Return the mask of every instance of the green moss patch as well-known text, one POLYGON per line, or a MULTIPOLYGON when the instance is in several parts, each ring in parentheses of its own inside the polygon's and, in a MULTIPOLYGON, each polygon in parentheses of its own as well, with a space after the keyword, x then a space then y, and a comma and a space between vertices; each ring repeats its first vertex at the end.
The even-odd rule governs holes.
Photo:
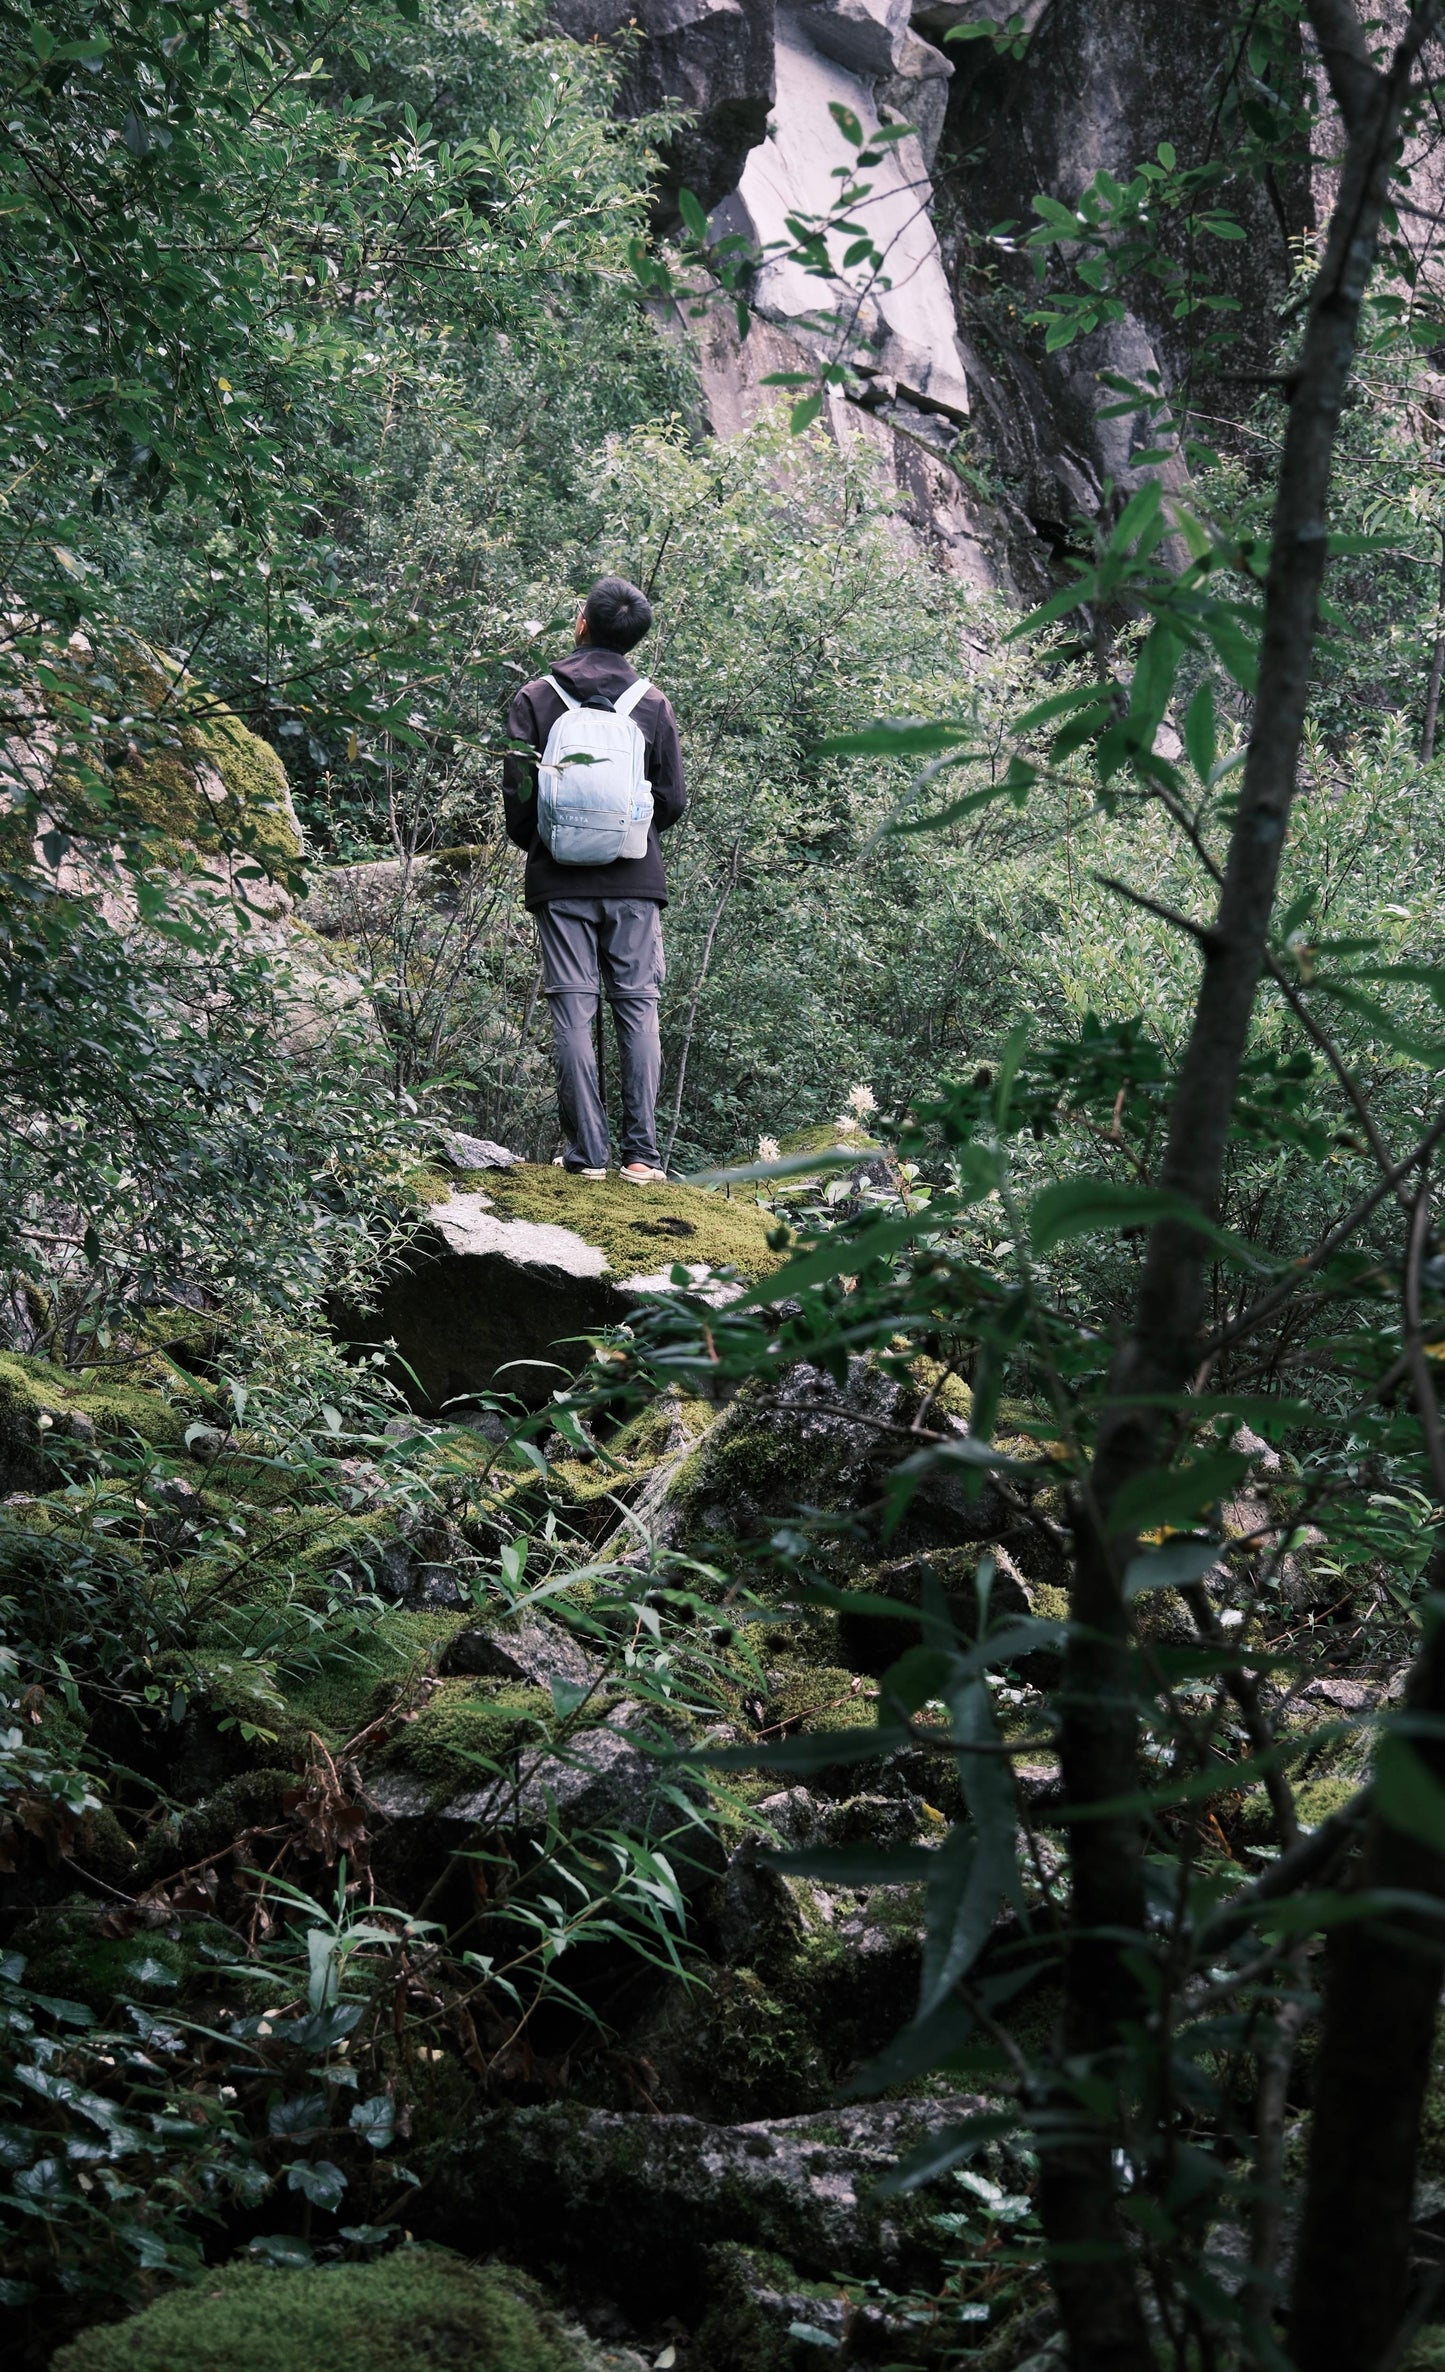
POLYGON ((205 702, 195 680, 182 676, 171 661, 135 640, 124 653, 120 669, 122 688, 138 722, 132 757, 117 770, 116 787, 123 810, 176 844, 204 847, 222 840, 240 845, 263 862, 286 865, 301 853, 286 773, 278 754, 225 708, 205 702))
POLYGON ((520 1164, 511 1169, 463 1175, 461 1186, 487 1193, 499 1217, 567 1227, 603 1251, 616 1275, 667 1273, 675 1263, 734 1269, 750 1280, 771 1272, 781 1264, 781 1256, 768 1247, 769 1217, 752 1201, 705 1189, 675 1185, 636 1188, 617 1177, 589 1183, 551 1165, 520 1164))
POLYGON ((456 1616, 389 1607, 375 1614, 364 1631, 330 1643, 323 1633, 313 1662, 284 1673, 279 1683, 288 1716, 279 1731, 282 1744, 292 1747, 312 1730, 334 1747, 359 1734, 413 1678, 428 1671, 442 1645, 457 1627, 456 1616))
POLYGON ((50 1454, 46 1436, 78 1444, 91 1436, 115 1443, 136 1435, 152 1449, 181 1450, 187 1418, 158 1392, 120 1379, 105 1371, 70 1372, 43 1358, 0 1353, 0 1488, 49 1488, 59 1478, 56 1458, 50 1454))
POLYGON ((127 1936, 108 1935, 103 1924, 105 1907, 81 1896, 36 1912, 17 1933, 15 1943, 25 1959, 28 1984, 52 1996, 78 2001, 106 2017, 116 2000, 140 2000, 158 2009, 175 2002, 198 1971, 213 1977, 214 1967, 205 1957, 204 1946, 219 1939, 230 1950, 235 1944, 228 1931, 196 1920, 177 1921, 171 1930, 144 1929, 127 1936))
POLYGON ((131 634, 118 630, 104 652, 74 660, 73 696, 107 724, 122 751, 110 768, 103 807, 77 769, 61 762, 55 785, 64 798, 67 822, 77 831, 113 835, 116 816, 155 835, 166 852, 224 847, 253 857, 268 869, 286 869, 300 855, 300 840, 285 769, 275 751, 161 652, 131 634))
POLYGON ((550 1695, 541 1689, 508 1683, 464 1678, 445 1681, 390 1748, 388 1757, 430 1784, 441 1797, 476 1782, 480 1765, 500 1761, 524 1746, 545 1743, 555 1717, 550 1695))
POLYGON ((373 2264, 286 2272, 241 2264, 205 2274, 194 2288, 169 2295, 127 2321, 90 2330, 56 2355, 52 2372, 248 2372, 429 2372, 445 2364, 461 2372, 577 2372, 581 2361, 527 2283, 503 2267, 476 2268, 440 2252, 409 2248, 373 2264))

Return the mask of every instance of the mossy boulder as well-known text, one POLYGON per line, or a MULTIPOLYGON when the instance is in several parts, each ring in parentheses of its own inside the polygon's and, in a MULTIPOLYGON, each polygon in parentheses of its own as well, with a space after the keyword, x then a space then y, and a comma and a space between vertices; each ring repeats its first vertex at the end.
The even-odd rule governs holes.
POLYGON ((157 2010, 173 2005, 197 1975, 214 1976, 214 1958, 207 1960, 205 1948, 232 1943, 227 1930, 193 1919, 117 1935, 106 1925, 106 1907, 83 1895, 78 1895, 35 1912, 15 1931, 14 1944, 25 1961, 27 1983, 45 1994, 85 2004, 102 2017, 113 2015, 116 2002, 140 2001, 157 2010))
POLYGON ((103 721, 109 772, 106 805, 91 819, 89 783, 60 756, 50 791, 67 824, 83 838, 93 829, 111 839, 116 821, 150 834, 159 856, 171 861, 190 849, 284 873, 300 856, 301 839, 284 766, 274 750, 166 655, 126 631, 116 630, 103 650, 73 644, 65 657, 77 699, 103 721))
POLYGON ((409 2247, 371 2264, 279 2271, 245 2263, 206 2273, 193 2288, 173 2292, 130 2319, 87 2331, 55 2355, 52 2372, 285 2372, 434 2372, 442 2364, 458 2372, 581 2372, 583 2358, 527 2282, 502 2266, 477 2267, 437 2250, 409 2247))
POLYGON ((0 1353, 0 1491, 48 1490, 64 1479, 66 1470, 95 1442, 121 1443, 135 1436, 152 1449, 176 1452, 182 1448, 187 1417, 157 1390, 100 1371, 68 1371, 43 1358, 0 1353))
POLYGON ((878 2197, 879 2178, 927 2135, 983 2106, 960 2093, 947 2099, 848 2105, 812 2115, 741 2124, 714 2124, 695 2117, 589 2110, 562 2103, 484 2114, 464 2144, 449 2146, 431 2193, 455 2233, 486 2229, 514 2256, 556 2267, 581 2290, 603 2294, 653 2323, 671 2313, 694 2325, 709 2296, 709 2252, 727 2242, 779 2252, 809 2281, 849 2273, 902 2286, 939 2277, 942 2247, 934 2204, 878 2197))
MULTIPOLYGON (((873 1562, 884 1545, 884 1513, 890 1477, 924 1445, 910 1432, 911 1416, 923 1397, 914 1378, 887 1363, 855 1356, 842 1383, 809 1362, 796 1364, 774 1384, 745 1386, 670 1481, 659 1521, 663 1539, 672 1547, 696 1540, 744 1547, 799 1511, 854 1514, 849 1533, 853 1563, 859 1569, 873 1562)), ((1007 1498, 993 1480, 945 1455, 921 1474, 886 1537, 896 1559, 906 1560, 940 1551, 972 1550, 971 1573, 984 1546, 994 1548, 1003 1579, 998 1604, 1026 1600, 1028 1586, 1063 1572, 1063 1558, 1014 1487, 1007 1498)), ((967 1432, 965 1416, 940 1405, 931 1407, 929 1424, 944 1451, 967 1432)), ((1032 1459, 1032 1443, 1001 1441, 1032 1459)))
POLYGON ((413 1183, 428 1220, 402 1268, 385 1286, 376 1309, 363 1317, 337 1312, 342 1329, 371 1341, 394 1339, 402 1356, 396 1379, 418 1407, 434 1409, 496 1385, 537 1406, 585 1362, 588 1336, 625 1321, 648 1294, 669 1289, 676 1265, 704 1291, 728 1291, 710 1282, 719 1270, 751 1282, 780 1264, 768 1241, 768 1219, 752 1202, 677 1184, 637 1188, 622 1181, 586 1182, 550 1165, 518 1164, 508 1169, 463 1174, 456 1184, 429 1170, 413 1183))

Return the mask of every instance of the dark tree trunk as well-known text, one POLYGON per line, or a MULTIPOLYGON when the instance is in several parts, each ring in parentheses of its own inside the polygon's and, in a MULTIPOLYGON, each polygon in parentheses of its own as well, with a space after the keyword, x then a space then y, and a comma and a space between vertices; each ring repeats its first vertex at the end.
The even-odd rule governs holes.
MULTIPOLYGON (((1327 1948, 1324 2032, 1312 2079, 1313 2105, 1305 2206, 1293 2287, 1290 2354, 1298 2372, 1376 2372, 1399 2329, 1407 2305, 1409 2224, 1423 2103, 1431 2069, 1437 2009, 1445 1963, 1445 1928, 1398 1913, 1335 1928, 1327 1948)), ((1445 1861, 1427 1845, 1389 1825, 1376 1813, 1366 1834, 1357 1881, 1361 1889, 1401 1890, 1445 1900, 1445 1861)), ((1408 1703, 1417 1713, 1445 1717, 1445 1625, 1435 1629, 1412 1672, 1408 1703)), ((1438 1783, 1445 1783, 1445 1737, 1425 1733, 1412 1743, 1438 1783)))
MULTIPOLYGON (((1240 1067, 1261 972, 1296 779, 1327 544, 1326 517, 1332 458, 1414 61, 1435 11, 1418 6, 1387 74, 1375 71, 1351 0, 1309 0, 1309 14, 1349 136, 1340 187, 1309 312, 1279 473, 1253 728, 1214 926, 1207 939, 1194 1020, 1175 1095, 1160 1183, 1214 1212, 1240 1067)), ((1182 1391, 1194 1370, 1203 1305, 1206 1241, 1185 1221, 1163 1221, 1151 1232, 1133 1329, 1117 1355, 1091 1474, 1074 1512, 1075 1558, 1070 1637, 1059 1699, 1064 1800, 1082 1808, 1131 1794, 1138 1784, 1138 1732, 1121 1573, 1131 1544, 1113 1533, 1108 1513, 1121 1487, 1154 1463, 1161 1419, 1149 1399, 1182 1391)), ((1152 2372, 1155 2362, 1121 2228, 1111 2154, 1116 2136, 1102 2119, 1092 2131, 1074 2112, 1074 2138, 1045 2152, 1040 2207, 1074 2372, 1152 2372)), ((1143 1938, 1142 1826, 1131 1817, 1083 1818, 1070 1826, 1072 1900, 1062 2033, 1064 2051, 1106 2069, 1140 2006, 1129 1941, 1143 1938)), ((1070 2099, 1061 2091, 1056 2113, 1070 2116, 1070 2099)))

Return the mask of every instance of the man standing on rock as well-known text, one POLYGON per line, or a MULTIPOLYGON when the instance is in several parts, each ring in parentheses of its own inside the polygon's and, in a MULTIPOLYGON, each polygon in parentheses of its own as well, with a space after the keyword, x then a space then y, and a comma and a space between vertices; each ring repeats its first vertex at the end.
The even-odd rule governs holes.
POLYGON ((543 985, 551 1014, 565 1168, 586 1179, 603 1179, 607 1171, 610 1132, 599 1086, 594 1025, 603 985, 617 1027, 622 1091, 621 1176, 636 1184, 665 1183, 656 1141, 656 1108, 661 1066, 658 1001, 665 970, 659 914, 668 897, 658 837, 682 816, 687 802, 676 722, 669 701, 634 670, 626 656, 652 627, 652 606, 640 588, 611 575, 596 583, 576 619, 576 650, 549 673, 516 691, 506 721, 511 742, 530 744, 542 765, 516 751, 504 761, 504 800, 507 835, 527 852, 524 895, 539 931, 543 985))

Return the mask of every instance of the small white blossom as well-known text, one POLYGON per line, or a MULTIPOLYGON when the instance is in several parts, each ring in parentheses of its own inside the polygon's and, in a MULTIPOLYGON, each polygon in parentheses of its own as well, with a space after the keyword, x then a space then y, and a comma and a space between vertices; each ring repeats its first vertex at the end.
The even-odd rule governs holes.
POLYGON ((757 1141, 756 1160, 764 1162, 771 1162, 780 1158, 780 1143, 775 1137, 768 1135, 760 1135, 757 1141))
POLYGON ((845 1112, 838 1115, 834 1125, 841 1135, 848 1135, 858 1133, 860 1124, 852 1112, 845 1112))
POLYGON ((868 1085, 860 1083, 853 1086, 849 1091, 845 1099, 845 1104, 860 1120, 877 1111, 877 1101, 872 1089, 868 1085))

